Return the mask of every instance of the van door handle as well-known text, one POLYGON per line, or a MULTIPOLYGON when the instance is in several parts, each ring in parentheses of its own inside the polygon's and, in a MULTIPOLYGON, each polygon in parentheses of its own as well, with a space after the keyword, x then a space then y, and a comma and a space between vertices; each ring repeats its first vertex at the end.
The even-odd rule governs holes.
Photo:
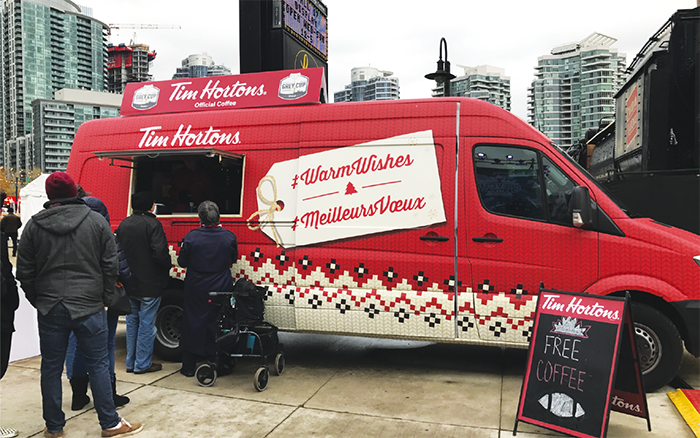
POLYGON ((471 239, 475 242, 482 243, 489 243, 487 242, 494 243, 499 243, 503 242, 503 239, 501 238, 480 237, 474 237, 471 239))
POLYGON ((449 241, 449 237, 443 236, 423 235, 425 236, 420 236, 420 240, 425 241, 431 241, 444 242, 449 241))

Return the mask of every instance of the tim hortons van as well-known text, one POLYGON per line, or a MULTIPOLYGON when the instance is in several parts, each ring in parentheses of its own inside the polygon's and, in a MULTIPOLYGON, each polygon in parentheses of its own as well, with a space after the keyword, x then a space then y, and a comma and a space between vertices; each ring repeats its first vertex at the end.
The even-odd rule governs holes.
POLYGON ((178 246, 188 231, 200 226, 195 208, 206 198, 220 205, 222 226, 236 233, 240 257, 231 274, 268 287, 265 318, 284 331, 352 335, 528 348, 540 284, 550 289, 618 296, 630 292, 643 373, 648 391, 661 387, 676 375, 685 348, 697 358, 700 354, 700 236, 647 219, 633 217, 550 140, 511 113, 478 99, 454 98, 330 104, 319 103, 324 93, 323 70, 313 69, 233 76, 128 84, 120 117, 86 122, 77 131, 67 170, 84 188, 106 202, 114 230, 130 212, 130 194, 145 190, 153 192, 172 254, 171 282, 158 313, 156 353, 163 359, 178 359, 184 269, 177 265, 178 246))

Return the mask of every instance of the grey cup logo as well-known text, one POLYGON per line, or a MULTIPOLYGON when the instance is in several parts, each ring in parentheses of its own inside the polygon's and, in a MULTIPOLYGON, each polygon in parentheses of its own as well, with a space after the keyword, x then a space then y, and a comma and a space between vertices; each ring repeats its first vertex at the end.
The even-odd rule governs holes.
POLYGON ((299 73, 292 73, 280 81, 278 96, 283 99, 288 100, 292 100, 300 98, 307 94, 309 82, 309 78, 299 73))
POLYGON ((158 102, 159 92, 160 90, 156 87, 152 85, 147 85, 142 87, 135 91, 133 96, 132 103, 132 108, 139 110, 145 110, 153 108, 158 102))

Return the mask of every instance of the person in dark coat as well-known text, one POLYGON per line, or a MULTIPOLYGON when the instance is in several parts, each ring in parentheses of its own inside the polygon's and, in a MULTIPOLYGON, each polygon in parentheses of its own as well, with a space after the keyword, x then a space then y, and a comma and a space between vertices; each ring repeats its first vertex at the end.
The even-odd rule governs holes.
POLYGON ((179 265, 187 268, 184 286, 184 304, 180 345, 183 352, 183 365, 181 371, 183 375, 190 377, 194 375, 197 359, 202 356, 212 361, 216 357, 217 347, 215 342, 217 307, 209 302, 210 298, 208 293, 212 291, 231 292, 234 285, 230 268, 236 261, 238 257, 237 241, 234 233, 220 226, 220 215, 218 205, 211 201, 203 201, 198 208, 201 227, 190 231, 185 237, 178 258, 179 265))
POLYGON ((94 211, 100 213, 110 224, 110 218, 107 207, 105 205, 102 200, 96 197, 90 196, 93 193, 86 192, 80 184, 77 184, 78 196, 80 198, 94 211))
POLYGON ((8 207, 8 215, 2 218, 0 222, 0 229, 5 233, 4 242, 7 243, 7 238, 12 239, 13 245, 13 257, 17 255, 18 241, 18 229, 22 226, 22 222, 20 217, 15 215, 13 207, 8 207))
POLYGON ((164 290, 168 283, 172 262, 163 226, 153 213, 155 206, 153 195, 149 192, 136 192, 131 198, 133 214, 122 221, 116 232, 132 274, 130 285, 126 290, 131 302, 132 313, 126 316, 127 342, 126 371, 138 374, 161 371, 162 367, 161 363, 151 362, 156 334, 155 319, 164 290))
MULTIPOLYGON (((82 410, 90 401, 87 391, 89 381, 89 377, 83 354, 77 344, 77 339, 74 333, 71 333, 65 362, 67 376, 71 385, 72 393, 71 410, 82 410)), ((115 358, 115 338, 119 314, 109 307, 108 312, 108 349, 113 398, 115 406, 120 408, 131 401, 128 397, 117 394, 116 389, 115 358)), ((101 214, 109 224, 109 215, 106 206, 98 197, 87 197, 92 193, 86 193, 81 186, 77 183, 78 198, 82 199, 91 210, 101 214)), ((122 256, 119 260, 120 273, 119 280, 121 282, 122 256)), ((118 256, 120 252, 119 244, 115 237, 115 242, 117 246, 118 256)))
POLYGON ((114 302, 118 265, 117 254, 112 231, 103 217, 89 208, 78 196, 74 180, 66 172, 54 172, 46 179, 45 188, 49 200, 44 204, 45 210, 34 215, 25 226, 20 244, 17 262, 17 277, 28 300, 37 310, 41 355, 41 387, 45 437, 61 437, 66 421, 62 406, 62 377, 70 333, 74 332, 86 362, 95 406, 104 437, 135 434, 142 430, 143 425, 138 423, 131 424, 117 414, 112 395, 109 369, 107 307, 114 302))
MULTIPOLYGON (((13 268, 9 258, 7 241, 4 231, 0 231, 0 261, 2 278, 0 280, 1 301, 0 302, 0 358, 1 362, 0 371, 0 379, 4 376, 8 367, 11 345, 12 336, 14 331, 14 318, 16 309, 19 307, 19 299, 18 290, 13 273, 13 268)), ((18 431, 13 429, 0 427, 0 436, 7 437, 13 437, 18 435, 18 431)), ((7 194, 0 188, 0 205, 2 205, 7 194)))

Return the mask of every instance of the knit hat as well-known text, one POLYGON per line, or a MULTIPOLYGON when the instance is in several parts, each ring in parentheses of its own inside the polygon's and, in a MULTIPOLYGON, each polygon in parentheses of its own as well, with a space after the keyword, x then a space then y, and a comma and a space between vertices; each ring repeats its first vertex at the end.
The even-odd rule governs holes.
POLYGON ((144 191, 135 193, 131 196, 131 201, 133 211, 149 211, 154 203, 154 199, 152 193, 147 191, 144 191))
POLYGON ((45 183, 45 190, 49 200, 71 198, 77 197, 77 188, 75 183, 71 176, 64 172, 53 172, 47 179, 45 183))

